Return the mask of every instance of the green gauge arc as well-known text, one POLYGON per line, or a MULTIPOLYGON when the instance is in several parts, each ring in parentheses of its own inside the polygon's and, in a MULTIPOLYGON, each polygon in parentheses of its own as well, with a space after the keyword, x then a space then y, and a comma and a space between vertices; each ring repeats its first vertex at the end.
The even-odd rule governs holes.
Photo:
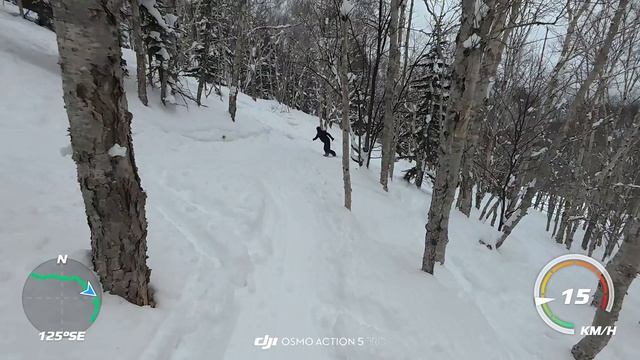
MULTIPOLYGON (((37 280, 55 280, 69 282, 74 282, 81 286, 82 289, 85 289, 88 285, 89 282, 76 275, 69 276, 56 274, 41 274, 33 272, 29 275, 33 278, 37 280)), ((93 323, 98 317, 101 305, 101 301, 99 296, 94 296, 92 301, 93 303, 93 311, 90 317, 90 322, 93 323)))

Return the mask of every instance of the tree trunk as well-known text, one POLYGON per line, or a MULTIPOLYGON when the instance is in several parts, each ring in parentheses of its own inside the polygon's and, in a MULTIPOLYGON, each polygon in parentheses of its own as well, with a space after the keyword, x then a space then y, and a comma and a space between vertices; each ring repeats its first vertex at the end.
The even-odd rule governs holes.
MULTIPOLYGON (((436 261, 444 265, 446 246, 448 242, 448 228, 450 211, 458 181, 458 173, 467 133, 477 85, 481 63, 483 50, 481 46, 464 46, 476 33, 474 10, 476 3, 472 0, 462 0, 461 26, 456 38, 455 60, 452 66, 452 75, 449 112, 442 125, 440 140, 438 163, 426 228, 425 241, 425 247, 422 264, 423 271, 433 274, 436 261)), ((495 1, 490 1, 491 6, 489 11, 495 11, 495 1)))
POLYGON ((490 224, 493 228, 495 226, 496 218, 497 220, 498 211, 498 207, 503 205, 502 204, 500 200, 498 198, 494 205, 491 209, 490 212, 487 216, 488 219, 489 214, 493 214, 492 215, 492 218, 490 222, 490 224))
POLYGON ((149 52, 147 52, 147 58, 149 66, 149 70, 147 74, 147 82, 149 86, 153 88, 154 86, 154 69, 152 65, 153 63, 153 55, 149 52))
POLYGON ((527 189, 519 205, 515 211, 507 218, 502 230, 502 233, 495 246, 496 249, 500 248, 516 226, 526 215, 531 204, 533 197, 535 194, 535 187, 533 183, 527 187, 527 189))
POLYGON ((538 196, 535 197, 535 201, 533 205, 533 208, 536 210, 538 210, 543 202, 544 196, 544 194, 543 193, 539 193, 538 196))
POLYGON ((571 202, 567 199, 564 204, 564 208, 562 214, 560 225, 557 233, 556 234, 555 239, 556 243, 561 244, 563 243, 567 227, 569 226, 569 218, 571 211, 571 202))
POLYGON ((460 183, 457 203, 456 204, 457 209, 469 218, 472 206, 473 188, 473 181, 472 175, 470 171, 470 166, 469 162, 472 160, 467 157, 471 156, 470 152, 466 152, 463 156, 462 164, 462 170, 460 176, 460 183))
POLYGON ((373 133, 374 117, 374 112, 373 112, 375 101, 376 103, 377 80, 380 62, 382 57, 383 47, 385 21, 384 14, 384 7, 385 1, 379 0, 378 6, 377 30, 375 59, 373 63, 373 68, 371 71, 371 79, 369 100, 367 110, 367 126, 365 140, 365 147, 367 150, 367 169, 369 166, 371 158, 371 153, 375 143, 375 137, 373 133))
POLYGON ((552 221, 556 204, 558 197, 554 195, 550 194, 549 196, 547 210, 547 214, 546 231, 548 232, 550 228, 551 221, 552 221))
POLYGON ((202 102, 202 96, 204 92, 205 88, 206 81, 204 77, 200 77, 198 81, 198 85, 196 97, 196 102, 198 106, 201 106, 202 102))
MULTIPOLYGON (((411 32, 412 20, 414 9, 414 0, 411 0, 410 5, 409 12, 407 18, 407 24, 405 36, 404 47, 404 53, 402 71, 402 77, 403 81, 407 81, 408 69, 409 49, 409 45, 411 32)), ((406 7, 406 1, 402 6, 406 7)))
MULTIPOLYGON (((406 12, 406 1, 400 1, 399 5, 401 8, 398 31, 398 48, 404 48, 404 56, 401 60, 400 52, 398 49, 398 65, 399 69, 398 72, 402 71, 399 78, 398 85, 395 86, 394 95, 394 99, 399 99, 401 83, 405 81, 407 74, 408 51, 409 45, 411 20, 413 9, 413 0, 412 1, 411 8, 408 14, 406 12), (403 31, 406 25, 406 30, 404 34, 404 45, 403 42, 403 31), (408 18, 408 25, 406 24, 408 18)), ((398 132, 395 125, 394 128, 394 134, 392 146, 391 158, 389 164, 389 180, 393 180, 396 150, 398 141, 398 132)))
POLYGON ((481 208, 482 201, 484 198, 485 193, 483 185, 479 180, 476 183, 476 188, 474 204, 475 202, 475 208, 478 210, 482 209, 481 208))
POLYGON ((351 211, 351 191, 352 193, 349 165, 350 167, 350 121, 349 117, 350 109, 350 103, 348 87, 348 55, 348 15, 341 16, 342 24, 342 42, 340 68, 340 78, 342 98, 342 162, 343 173, 344 193, 344 206, 351 211))
POLYGON ((562 212, 561 208, 562 209, 566 200, 559 198, 557 207, 556 208, 554 222, 554 226, 552 234, 553 237, 557 233, 557 229, 559 224, 560 218, 562 212))
POLYGON ((395 83, 397 79, 400 53, 398 45, 398 15, 400 4, 400 0, 391 0, 389 34, 390 41, 389 54, 385 83, 384 106, 384 124, 382 140, 382 152, 380 181, 385 191, 388 191, 388 185, 391 163, 394 159, 395 150, 393 148, 395 129, 394 103, 396 98, 395 83))
MULTIPOLYGON (((325 83, 324 79, 319 81, 322 82, 317 85, 318 89, 317 90, 318 101, 317 106, 317 114, 319 121, 319 125, 317 125, 324 129, 323 123, 324 113, 324 101, 323 84, 325 83)), ((320 72, 324 72, 321 69, 320 72)))
POLYGON ((424 158, 423 154, 425 154, 421 151, 418 151, 416 155, 416 175, 415 184, 417 188, 421 188, 423 182, 424 176, 424 158))
POLYGON ((597 223, 595 224, 595 228, 594 233, 589 243, 588 250, 588 256, 592 256, 594 251, 598 245, 599 246, 600 246, 602 242, 602 238, 604 234, 604 225, 607 221, 606 217, 602 218, 603 224, 597 223))
MULTIPOLYGON (((640 270, 640 214, 638 208, 638 203, 636 200, 635 209, 631 210, 631 215, 625 228, 625 233, 623 242, 619 250, 611 261, 606 267, 613 281, 613 291, 615 295, 613 303, 613 307, 610 313, 598 307, 592 325, 595 326, 614 326, 618 318, 624 299, 631 284, 640 270)), ((586 336, 573 346, 571 353, 576 360, 589 360, 594 359, 599 352, 607 345, 611 337, 609 333, 602 335, 590 335, 586 336)))
POLYGON ((479 220, 483 221, 483 219, 487 211, 488 210, 492 200, 496 197, 495 196, 494 194, 491 194, 489 199, 488 200, 485 204, 485 205, 482 209, 479 219, 479 220))
POLYGON ((462 0, 461 24, 456 39, 456 48, 452 70, 450 96, 447 113, 440 136, 438 163, 426 228, 425 241, 425 250, 423 256, 422 270, 433 275, 436 261, 444 265, 446 247, 449 240, 448 235, 449 216, 458 180, 462 153, 465 147, 470 122, 474 116, 474 112, 487 95, 487 87, 483 86, 489 83, 489 78, 495 73, 501 58, 504 47, 497 39, 500 35, 491 33, 491 29, 504 29, 504 21, 512 6, 518 6, 519 1, 514 2, 500 1, 499 7, 496 0, 484 1, 487 11, 479 20, 475 9, 477 2, 473 0, 462 0))
POLYGON ((565 240, 565 245, 568 250, 570 250, 572 245, 575 234, 575 233, 580 225, 580 221, 576 220, 574 220, 571 225, 570 229, 568 229, 567 236, 565 240))
POLYGON ((588 245, 594 232, 599 214, 592 214, 592 215, 587 222, 587 226, 583 238, 581 245, 581 247, 584 251, 588 249, 588 245))
POLYGON ((622 210, 618 209, 612 216, 611 222, 613 226, 609 230, 610 234, 606 244, 604 253, 602 257, 601 261, 605 261, 607 257, 611 256, 617 244, 619 237, 619 231, 622 224, 622 213, 621 215, 622 210))
POLYGON ((130 0, 132 15, 131 19, 132 21, 132 33, 136 55, 137 79, 137 84, 138 96, 141 102, 146 106, 148 105, 148 101, 146 85, 146 70, 145 53, 142 36, 141 24, 141 20, 139 0, 130 0))
POLYGON ((167 60, 162 60, 159 65, 158 72, 159 73, 161 101, 163 105, 166 105, 167 92, 168 78, 169 77, 168 72, 168 67, 169 65, 167 60))
POLYGON ((508 196, 508 203, 506 203, 506 209, 502 210, 501 214, 498 230, 501 231, 504 224, 508 217, 510 217, 515 211, 518 200, 520 187, 514 187, 508 196))
POLYGON ((236 17, 237 25, 236 44, 232 69, 232 76, 229 93, 229 101, 228 112, 235 123, 237 107, 237 100, 240 84, 240 69, 242 65, 243 57, 245 49, 244 48, 244 40, 245 36, 244 32, 245 6, 247 0, 239 0, 237 4, 237 12, 236 17))
POLYGON ((118 33, 118 13, 122 2, 103 0, 68 0, 53 2, 53 6, 61 69, 65 105, 70 125, 69 129, 74 160, 77 166, 77 173, 91 235, 92 262, 105 290, 123 297, 134 304, 143 305, 154 305, 149 286, 150 271, 146 263, 146 249, 147 224, 145 214, 146 195, 141 186, 134 157, 130 126, 132 116, 127 110, 127 102, 122 82, 121 55, 118 33))

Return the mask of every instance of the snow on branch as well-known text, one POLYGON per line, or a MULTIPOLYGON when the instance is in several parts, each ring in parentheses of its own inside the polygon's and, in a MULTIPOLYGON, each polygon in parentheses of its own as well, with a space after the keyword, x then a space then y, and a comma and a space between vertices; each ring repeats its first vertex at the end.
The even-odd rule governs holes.
POLYGON ((175 21, 177 18, 175 15, 167 16, 169 21, 172 24, 168 24, 165 20, 165 18, 161 15, 160 11, 156 7, 156 0, 140 0, 141 5, 145 7, 150 15, 155 19, 159 26, 161 26, 164 30, 168 32, 172 32, 173 30, 172 26, 175 25, 175 21))

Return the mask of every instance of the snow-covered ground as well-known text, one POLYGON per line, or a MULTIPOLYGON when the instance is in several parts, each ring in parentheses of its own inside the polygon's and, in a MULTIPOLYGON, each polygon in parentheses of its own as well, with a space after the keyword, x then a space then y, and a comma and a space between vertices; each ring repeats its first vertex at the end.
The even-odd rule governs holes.
MULTIPOLYGON (((540 321, 532 302, 532 285, 543 264, 566 251, 544 232, 544 214, 531 213, 499 252, 480 247, 478 239, 494 239, 496 230, 478 221, 475 211, 470 220, 453 210, 447 263, 432 276, 419 271, 430 190, 418 190, 396 177, 388 194, 377 183, 376 163, 371 169, 353 167, 353 212, 343 209, 340 158, 323 158, 321 142, 312 142, 318 119, 270 101, 255 101, 241 94, 237 123, 232 123, 225 112, 226 102, 211 96, 203 107, 162 108, 155 90, 150 95, 152 102, 148 108, 138 103, 133 80, 127 80, 129 106, 134 116, 134 145, 143 185, 148 194, 149 256, 157 308, 140 308, 106 294, 100 316, 83 342, 41 342, 21 310, 21 289, 28 273, 42 262, 63 253, 83 259, 89 250, 89 234, 73 161, 60 150, 68 147, 68 123, 63 105, 54 34, 14 16, 17 10, 9 4, 0 8, 0 240, 0 359, 9 359, 271 359, 570 359, 569 349, 579 338, 557 334, 540 321), (364 346, 282 346, 284 338, 363 338, 364 346), (255 338, 267 335, 280 338, 280 344, 265 351, 253 345, 255 338)), ((626 300, 615 337, 598 359, 636 359, 640 327, 640 286, 636 280, 626 300)), ((333 128, 334 148, 340 149, 340 132, 333 128)), ((135 64, 135 57, 125 52, 129 65, 135 64)), ((582 316, 591 317, 594 311, 588 309, 582 316)))

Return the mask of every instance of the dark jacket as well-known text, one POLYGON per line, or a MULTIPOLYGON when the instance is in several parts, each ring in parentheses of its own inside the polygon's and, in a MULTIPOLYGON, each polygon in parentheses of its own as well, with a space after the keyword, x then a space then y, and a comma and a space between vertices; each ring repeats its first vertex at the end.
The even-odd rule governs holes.
POLYGON ((323 143, 326 143, 330 141, 330 140, 334 140, 334 139, 329 133, 325 131, 320 128, 317 128, 317 133, 315 137, 313 139, 314 141, 319 138, 323 143))

